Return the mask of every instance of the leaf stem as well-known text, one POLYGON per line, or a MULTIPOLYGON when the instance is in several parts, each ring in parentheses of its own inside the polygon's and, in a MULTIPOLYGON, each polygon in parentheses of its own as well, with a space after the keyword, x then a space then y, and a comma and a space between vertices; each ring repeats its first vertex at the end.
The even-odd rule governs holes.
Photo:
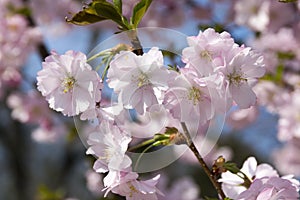
POLYGON ((133 50, 134 48, 133 52, 137 55, 143 55, 144 51, 143 53, 143 49, 140 41, 137 35, 137 31, 136 29, 132 29, 132 30, 127 31, 127 34, 131 41, 132 46, 133 44, 133 50))
POLYGON ((147 140, 139 144, 128 149, 128 151, 132 152, 133 151, 142 147, 146 146, 155 142, 157 140, 153 139, 148 139, 150 140, 147 140))
POLYGON ((227 197, 226 196, 223 191, 220 184, 219 183, 215 178, 211 172, 209 168, 202 157, 194 144, 192 140, 189 132, 187 128, 185 123, 183 122, 181 122, 181 125, 183 129, 184 133, 186 137, 186 141, 188 146, 192 152, 193 152, 204 171, 207 175, 215 188, 220 196, 223 200, 227 197))

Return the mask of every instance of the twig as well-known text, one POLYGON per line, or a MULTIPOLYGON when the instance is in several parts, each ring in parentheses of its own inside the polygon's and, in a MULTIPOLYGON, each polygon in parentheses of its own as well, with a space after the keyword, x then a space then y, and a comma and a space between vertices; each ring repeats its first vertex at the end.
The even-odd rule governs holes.
POLYGON ((181 122, 181 125, 183 129, 184 133, 186 137, 186 141, 188 146, 190 149, 194 154, 198 160, 203 169, 207 175, 217 191, 220 196, 223 200, 227 197, 226 196, 223 191, 220 184, 219 183, 215 178, 211 172, 209 168, 200 154, 193 142, 190 135, 185 123, 183 122, 181 122))

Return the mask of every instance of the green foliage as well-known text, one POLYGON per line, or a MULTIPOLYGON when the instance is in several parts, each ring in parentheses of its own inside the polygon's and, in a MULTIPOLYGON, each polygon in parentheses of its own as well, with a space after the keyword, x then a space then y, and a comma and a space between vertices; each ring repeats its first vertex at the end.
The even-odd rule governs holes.
POLYGON ((115 5, 118 10, 118 11, 122 16, 122 0, 113 0, 114 5, 115 5))
POLYGON ((50 190, 49 188, 44 185, 43 185, 39 187, 38 192, 38 199, 41 200, 63 200, 64 198, 64 194, 63 192, 59 190, 55 191, 50 190))
POLYGON ((83 8, 83 10, 77 13, 70 19, 66 19, 66 20, 68 23, 72 23, 76 25, 87 25, 102 21, 107 19, 101 16, 98 16, 97 12, 96 11, 94 6, 94 2, 93 2, 89 4, 88 7, 83 8))
POLYGON ((236 165, 236 164, 231 162, 228 162, 224 163, 223 167, 229 171, 235 174, 236 174, 241 171, 240 170, 236 165))
POLYGON ((121 0, 114 0, 114 4, 110 3, 105 0, 93 0, 87 7, 83 8, 83 10, 75 14, 71 19, 67 19, 67 22, 72 23, 78 25, 87 25, 106 20, 111 20, 118 24, 119 25, 121 30, 129 30, 129 27, 127 19, 122 15, 122 4, 121 0))
POLYGON ((133 10, 133 12, 131 20, 131 25, 134 27, 132 28, 137 28, 138 26, 138 25, 152 2, 152 0, 142 0, 138 3, 137 3, 133 10))
POLYGON ((7 5, 7 9, 12 13, 15 14, 19 14, 27 17, 31 15, 31 11, 28 7, 24 6, 20 7, 16 7, 14 4, 10 3, 7 5))
POLYGON ((299 0, 279 0, 279 2, 284 3, 288 3, 297 2, 299 0))
POLYGON ((127 30, 129 29, 127 20, 125 20, 125 19, 119 11, 119 8, 116 6, 108 2, 105 1, 107 0, 98 0, 94 3, 94 7, 98 16, 100 16, 108 20, 111 20, 115 22, 120 26, 122 30, 127 30))
POLYGON ((283 64, 279 64, 277 67, 277 68, 275 73, 271 73, 267 74, 263 77, 262 76, 262 80, 272 81, 273 82, 277 84, 282 84, 282 79, 284 70, 284 66, 283 64))
POLYGON ((87 25, 99 22, 106 20, 111 20, 116 23, 121 31, 131 30, 137 28, 142 18, 148 9, 152 1, 153 0, 142 0, 134 6, 133 13, 131 18, 130 25, 127 19, 122 13, 122 0, 113 0, 113 3, 108 2, 105 0, 93 0, 93 1, 76 14, 70 19, 66 19, 67 22, 78 25, 87 25))

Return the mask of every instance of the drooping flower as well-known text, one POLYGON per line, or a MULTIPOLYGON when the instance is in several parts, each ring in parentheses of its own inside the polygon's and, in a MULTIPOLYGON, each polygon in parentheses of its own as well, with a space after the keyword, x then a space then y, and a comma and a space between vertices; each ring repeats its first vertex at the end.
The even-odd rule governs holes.
POLYGON ((114 92, 118 93, 125 108, 130 109, 135 108, 138 113, 143 114, 146 108, 158 103, 158 99, 160 96, 159 91, 167 86, 167 81, 171 78, 173 73, 176 73, 168 70, 163 66, 163 57, 162 52, 157 49, 159 48, 152 48, 149 52, 139 56, 133 53, 128 51, 124 51, 117 55, 111 63, 110 67, 107 74, 108 80, 107 80, 109 87, 113 88, 114 92))
POLYGON ((126 200, 157 200, 157 194, 163 195, 162 194, 156 187, 157 182, 160 177, 160 175, 158 175, 151 179, 144 181, 138 180, 138 174, 130 171, 128 172, 109 171, 111 172, 104 178, 104 184, 106 187, 106 191, 105 197, 109 191, 112 191, 113 193, 121 195, 126 197, 126 200))
POLYGON ((48 56, 43 63, 43 69, 37 73, 37 82, 38 89, 49 103, 50 108, 59 111, 68 116, 73 116, 85 111, 92 106, 95 106, 96 102, 99 102, 101 97, 100 89, 102 84, 98 75, 86 61, 86 56, 80 52, 68 51, 62 55, 52 52, 52 55, 48 56))
POLYGON ((90 134, 87 142, 90 147, 88 149, 86 153, 94 155, 98 158, 97 159, 94 164, 94 170, 100 173, 104 173, 110 170, 120 171, 130 167, 131 163, 131 159, 125 154, 127 150, 129 142, 131 141, 131 137, 127 133, 123 132, 116 126, 111 124, 113 123, 105 120, 100 123, 98 128, 90 134))

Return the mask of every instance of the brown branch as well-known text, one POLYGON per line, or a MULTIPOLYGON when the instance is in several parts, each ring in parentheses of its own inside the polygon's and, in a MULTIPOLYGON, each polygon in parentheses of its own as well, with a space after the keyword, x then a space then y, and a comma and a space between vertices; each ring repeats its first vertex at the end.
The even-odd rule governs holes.
POLYGON ((219 183, 215 178, 215 177, 211 172, 209 168, 202 157, 194 144, 192 140, 189 132, 187 128, 185 123, 183 122, 181 122, 181 125, 183 129, 184 133, 186 137, 186 141, 188 146, 192 152, 193 152, 204 171, 207 175, 215 188, 220 196, 223 200, 227 197, 226 196, 223 191, 220 184, 219 183))

